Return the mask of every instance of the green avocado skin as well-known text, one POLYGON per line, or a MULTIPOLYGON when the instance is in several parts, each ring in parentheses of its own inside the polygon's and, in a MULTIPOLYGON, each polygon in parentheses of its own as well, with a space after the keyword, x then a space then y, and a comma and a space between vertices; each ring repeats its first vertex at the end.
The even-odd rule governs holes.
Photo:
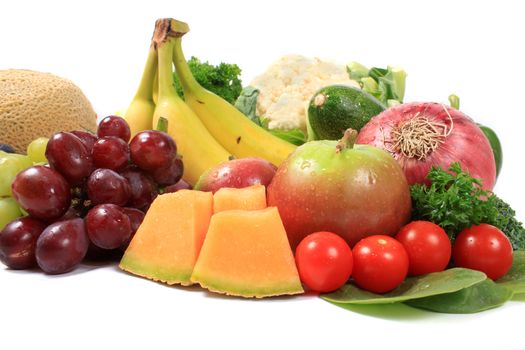
POLYGON ((308 122, 318 139, 333 140, 341 139, 346 129, 351 128, 358 131, 373 117, 385 110, 385 106, 373 96, 357 88, 343 85, 332 85, 323 88, 316 92, 309 102, 307 113, 308 122))

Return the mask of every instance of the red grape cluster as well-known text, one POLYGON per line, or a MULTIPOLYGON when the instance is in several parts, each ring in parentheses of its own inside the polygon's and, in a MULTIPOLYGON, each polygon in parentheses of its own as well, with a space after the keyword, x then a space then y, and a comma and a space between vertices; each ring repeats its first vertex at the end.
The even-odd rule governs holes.
POLYGON ((125 120, 116 116, 109 116, 102 120, 95 135, 84 131, 58 132, 50 138, 46 150, 47 166, 33 166, 19 173, 12 184, 13 196, 29 216, 17 219, 8 224, 0 233, 0 261, 12 269, 25 269, 38 265, 44 272, 52 274, 66 273, 76 267, 87 256, 108 256, 125 249, 142 221, 149 206, 160 191, 171 192, 191 187, 182 180, 183 166, 182 160, 177 155, 177 148, 173 139, 166 133, 152 130, 140 132, 130 142, 130 129, 125 120))

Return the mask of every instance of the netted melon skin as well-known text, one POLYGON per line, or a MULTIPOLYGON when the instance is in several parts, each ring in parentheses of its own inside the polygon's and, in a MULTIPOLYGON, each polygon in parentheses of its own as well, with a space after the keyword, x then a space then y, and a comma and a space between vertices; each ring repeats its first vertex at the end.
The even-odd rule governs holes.
POLYGON ((20 70, 13 69, 0 71, 0 143, 10 144, 19 153, 25 153, 28 144, 33 140, 39 137, 49 137, 56 132, 63 131, 82 130, 92 132, 96 131, 96 114, 90 102, 79 88, 70 81, 51 74, 27 70, 20 70))

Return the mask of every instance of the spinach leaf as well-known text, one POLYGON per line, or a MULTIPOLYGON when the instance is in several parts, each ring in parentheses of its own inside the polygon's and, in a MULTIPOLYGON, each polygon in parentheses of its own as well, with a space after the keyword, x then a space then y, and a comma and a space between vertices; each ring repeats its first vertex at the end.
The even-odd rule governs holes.
POLYGON ((376 304, 400 302, 413 299, 454 292, 469 287, 486 279, 486 275, 481 272, 462 268, 453 268, 440 272, 432 273, 420 276, 407 278, 401 285, 392 291, 384 294, 377 294, 365 291, 352 284, 347 284, 335 292, 319 296, 323 299, 330 302, 341 303, 364 304, 376 304))
POLYGON ((525 293, 525 251, 514 251, 513 256, 513 264, 511 268, 508 273, 496 281, 496 283, 509 289, 515 293, 525 293))
POLYGON ((417 299, 407 301, 406 304, 414 307, 442 313, 456 313, 460 314, 469 313, 475 313, 497 307, 503 304, 512 298, 513 294, 511 290, 500 285, 489 279, 485 280, 467 288, 454 292, 417 299))

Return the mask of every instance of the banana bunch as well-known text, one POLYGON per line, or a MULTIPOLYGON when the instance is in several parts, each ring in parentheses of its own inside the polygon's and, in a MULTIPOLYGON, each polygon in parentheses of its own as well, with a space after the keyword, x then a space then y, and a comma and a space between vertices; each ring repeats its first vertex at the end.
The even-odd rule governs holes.
POLYGON ((157 20, 150 50, 139 88, 124 116, 130 125, 133 135, 143 130, 155 128, 162 117, 168 121, 168 133, 176 140, 178 151, 183 159, 185 171, 183 178, 191 184, 195 184, 200 176, 209 168, 233 158, 254 157, 264 158, 278 167, 297 147, 273 135, 254 123, 228 102, 202 87, 192 75, 182 51, 181 42, 183 35, 189 31, 188 24, 172 19, 157 20), (184 92, 185 102, 178 96, 173 83, 173 64, 178 75, 184 92))

